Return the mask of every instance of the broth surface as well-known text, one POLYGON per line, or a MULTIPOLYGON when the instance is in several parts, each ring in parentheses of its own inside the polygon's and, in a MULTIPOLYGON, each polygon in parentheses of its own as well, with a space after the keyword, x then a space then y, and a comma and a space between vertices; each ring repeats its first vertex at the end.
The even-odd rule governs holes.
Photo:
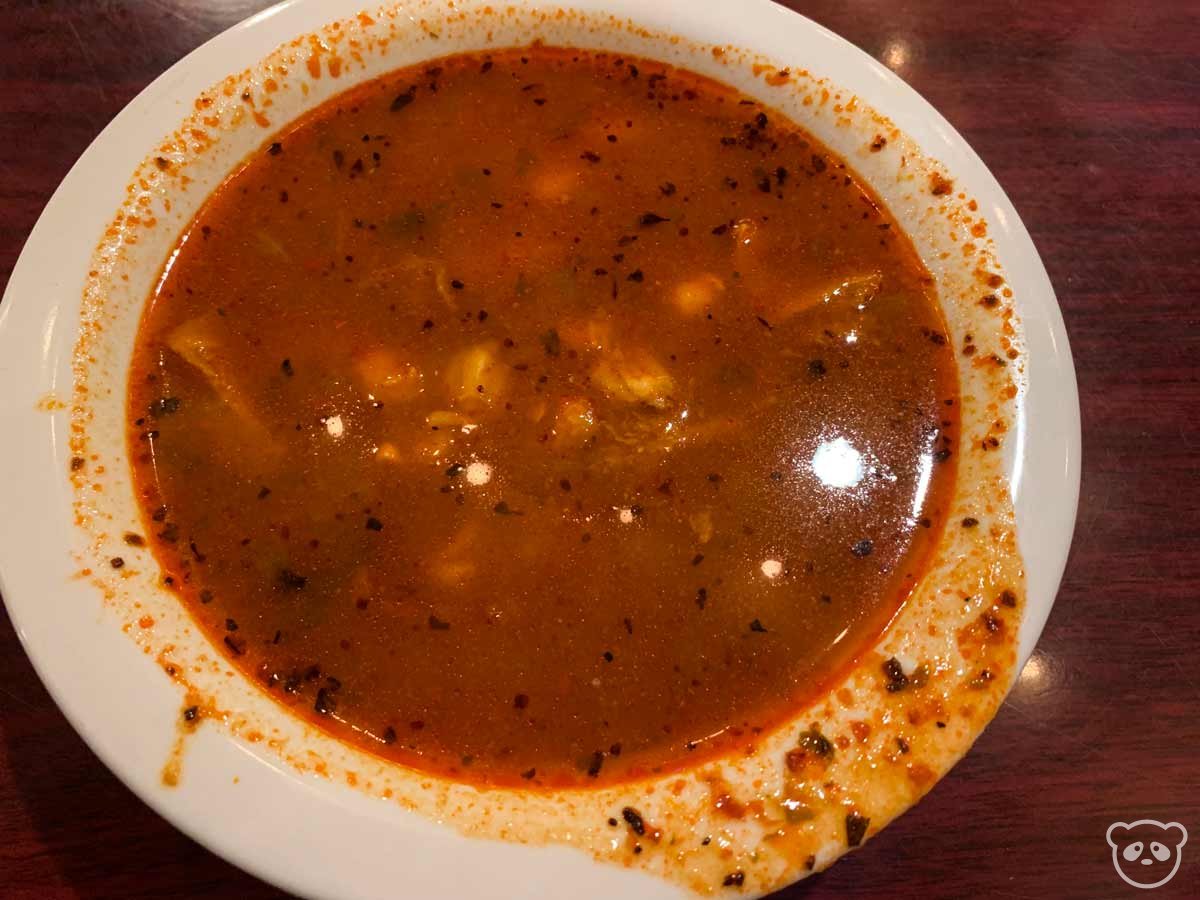
POLYGON ((345 740, 409 765, 477 783, 553 786, 614 781, 677 768, 749 743, 793 714, 878 636, 921 574, 953 492, 957 377, 929 277, 900 228, 842 161, 777 113, 708 79, 649 61, 546 47, 455 57, 388 75, 333 99, 267 143, 201 209, 171 258, 143 319, 129 381, 130 453, 150 541, 171 582, 213 640, 278 699, 345 740))

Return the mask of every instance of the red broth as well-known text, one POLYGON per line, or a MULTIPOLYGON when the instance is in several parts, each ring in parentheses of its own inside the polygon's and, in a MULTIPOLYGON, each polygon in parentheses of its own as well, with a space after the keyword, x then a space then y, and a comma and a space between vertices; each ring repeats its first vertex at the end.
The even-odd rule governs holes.
POLYGON ((329 101, 269 141, 212 195, 183 235, 143 318, 131 371, 128 407, 132 469, 154 552, 185 603, 216 645, 274 698, 346 741, 409 766, 476 783, 552 786, 607 783, 678 768, 745 745, 795 714, 878 636, 923 572, 951 498, 957 431, 956 372, 929 276, 897 223, 840 159, 780 114, 704 77, 641 59, 541 47, 451 58, 390 74, 329 101))

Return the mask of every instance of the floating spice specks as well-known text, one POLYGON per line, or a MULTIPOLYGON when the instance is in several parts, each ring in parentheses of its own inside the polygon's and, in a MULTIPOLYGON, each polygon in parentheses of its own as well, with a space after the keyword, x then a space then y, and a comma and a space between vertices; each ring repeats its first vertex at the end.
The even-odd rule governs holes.
POLYGON ((901 664, 896 658, 892 657, 885 661, 882 666, 883 671, 886 678, 886 687, 889 692, 894 693, 899 692, 907 688, 910 682, 901 664))
POLYGON ((847 814, 845 821, 847 844, 850 848, 857 847, 862 843, 869 825, 870 819, 861 815, 856 812, 851 812, 847 814))
POLYGON ((646 831, 644 821, 640 813, 632 807, 627 806, 622 809, 622 816, 633 833, 639 836, 643 836, 646 831))
POLYGON ((870 555, 873 551, 873 541, 865 538, 854 544, 851 548, 851 552, 855 557, 864 558, 870 555))
POLYGON ((604 754, 600 751, 594 751, 590 759, 586 772, 589 777, 597 778, 603 766, 604 760, 604 754))
POLYGON ((764 626, 758 618, 756 618, 750 622, 749 628, 751 632, 762 633, 767 633, 768 629, 764 626))
POLYGON ((398 95, 391 103, 390 108, 391 112, 397 112, 404 109, 413 102, 415 98, 416 86, 409 86, 408 90, 398 95))
POLYGON ((337 702, 332 689, 322 687, 318 690, 314 704, 314 708, 316 712, 322 715, 328 715, 334 712, 337 706, 337 702))
POLYGON ((282 568, 279 573, 278 580, 282 587, 291 590, 299 590, 304 588, 307 583, 307 577, 298 574, 288 568, 282 568))

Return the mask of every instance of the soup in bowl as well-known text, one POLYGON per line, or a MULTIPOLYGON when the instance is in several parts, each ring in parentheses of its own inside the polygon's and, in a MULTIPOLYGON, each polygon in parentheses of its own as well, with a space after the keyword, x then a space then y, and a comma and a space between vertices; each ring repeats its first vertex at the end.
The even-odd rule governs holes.
POLYGON ((1044 597, 1031 619, 1014 506, 1032 378, 1021 296, 1053 300, 1036 267, 1013 276, 1000 264, 1013 222, 992 215, 1002 197, 971 154, 948 166, 869 104, 875 70, 844 88, 814 69, 714 40, 715 13, 673 28, 581 11, 402 5, 315 28, 313 8, 300 3, 246 29, 261 42, 300 33, 240 74, 190 92, 184 124, 151 144, 87 269, 74 360, 67 457, 56 460, 73 488, 79 591, 95 591, 160 673, 113 664, 146 704, 127 718, 159 739, 135 761, 112 728, 93 729, 98 751, 151 802, 238 862, 302 893, 376 893, 400 869, 435 891, 450 859, 504 851, 491 875, 456 867, 454 891, 513 892, 525 865, 539 866, 554 883, 585 871, 597 891, 762 893, 827 866, 919 799, 968 748, 998 707, 1047 610, 1044 597), (251 850, 261 836, 302 816, 320 823, 284 858, 251 850), (372 865, 320 871, 306 858, 325 841, 359 848, 372 865), (253 816, 218 816, 219 804, 257 797, 253 816), (545 845, 568 845, 584 854, 546 856, 545 845))

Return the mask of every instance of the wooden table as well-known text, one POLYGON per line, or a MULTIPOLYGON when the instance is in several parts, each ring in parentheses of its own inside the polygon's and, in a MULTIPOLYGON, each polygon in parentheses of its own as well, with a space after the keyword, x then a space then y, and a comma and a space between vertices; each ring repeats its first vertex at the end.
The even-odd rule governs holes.
MULTIPOLYGON (((964 133, 1008 191, 1042 253, 1065 314, 1080 382, 1085 450, 1080 515, 1070 562, 1057 603, 1036 654, 1007 703, 968 758, 918 807, 853 856, 782 897, 1119 897, 1137 893, 1117 880, 1104 839, 1109 822, 1147 817, 1181 822, 1193 832, 1180 873, 1153 897, 1196 895, 1200 877, 1200 617, 1200 264, 1200 15, 1195 4, 1158 0, 1143 8, 1112 0, 950 0, 816 0, 793 4, 893 67, 964 133)), ((25 658, 7 619, 0 615, 0 895, 7 897, 267 897, 279 893, 217 859, 159 819, 101 765, 58 712, 25 658)), ((80 2, 0 0, 0 269, 7 276, 45 201, 92 137, 146 84, 191 48, 265 5, 255 0, 99 0, 80 2)))

